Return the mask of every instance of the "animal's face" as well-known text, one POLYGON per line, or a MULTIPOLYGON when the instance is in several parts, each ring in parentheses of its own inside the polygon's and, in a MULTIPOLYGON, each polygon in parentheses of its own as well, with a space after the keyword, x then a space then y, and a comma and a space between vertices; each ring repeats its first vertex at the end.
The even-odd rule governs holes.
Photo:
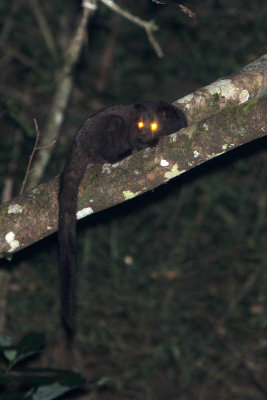
POLYGON ((137 112, 136 124, 132 127, 136 141, 141 144, 156 144, 160 136, 169 134, 174 132, 180 129, 185 126, 185 122, 181 116, 175 108, 175 107, 165 102, 149 102, 141 104, 135 104, 134 106, 137 112))

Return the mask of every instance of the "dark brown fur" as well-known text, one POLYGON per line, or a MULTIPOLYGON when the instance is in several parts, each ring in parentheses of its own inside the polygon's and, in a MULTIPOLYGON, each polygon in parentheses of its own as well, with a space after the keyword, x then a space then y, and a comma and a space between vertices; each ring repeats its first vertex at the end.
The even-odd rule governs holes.
POLYGON ((78 189, 86 167, 90 163, 115 163, 131 154, 132 152, 156 145, 160 136, 175 132, 186 126, 186 119, 181 111, 168 103, 160 101, 128 105, 117 105, 103 109, 90 117, 86 120, 74 138, 70 152, 60 180, 59 203, 59 237, 60 259, 61 291, 61 304, 63 321, 71 331, 74 326, 74 298, 75 276, 76 230, 76 217, 78 189), (150 122, 155 122, 159 125, 157 130, 151 131, 150 122), (144 123, 143 129, 139 129, 137 124, 141 119, 144 123))

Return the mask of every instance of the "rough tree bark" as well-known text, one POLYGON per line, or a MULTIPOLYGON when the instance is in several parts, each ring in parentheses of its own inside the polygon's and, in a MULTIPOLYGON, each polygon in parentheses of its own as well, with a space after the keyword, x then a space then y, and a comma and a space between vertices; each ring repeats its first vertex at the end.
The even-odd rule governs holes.
MULTIPOLYGON (((80 188, 78 210, 78 219, 125 201, 156 187, 202 163, 229 151, 243 144, 266 135, 267 85, 267 54, 236 74, 218 81, 187 96, 175 102, 184 110, 190 125, 179 132, 163 138, 155 149, 147 149, 132 156, 116 164, 92 165, 88 167, 80 188)), ((28 193, 2 205, 0 212, 1 219, 0 232, 0 255, 10 254, 23 248, 49 235, 57 230, 57 220, 58 208, 57 204, 58 176, 48 183, 40 185, 28 193)))

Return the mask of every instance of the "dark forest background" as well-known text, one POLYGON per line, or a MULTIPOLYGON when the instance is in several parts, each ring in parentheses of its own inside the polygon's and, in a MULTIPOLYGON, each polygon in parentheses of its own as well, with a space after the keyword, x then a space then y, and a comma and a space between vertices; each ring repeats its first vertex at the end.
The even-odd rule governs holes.
MULTIPOLYGON (((86 398, 118 400, 209 399, 261 400, 266 398, 267 330, 267 225, 266 212, 267 190, 267 166, 266 140, 259 140, 199 167, 152 192, 83 220, 78 225, 77 335, 75 344, 77 349, 73 367, 89 379, 101 376, 110 377, 110 383, 105 391, 91 391, 86 398)), ((43 177, 44 182, 61 172, 71 139, 85 118, 96 110, 111 104, 156 99, 173 101, 217 79, 237 71, 266 52, 266 31, 267 7, 264 1, 219 0, 189 1, 182 3, 196 13, 197 25, 173 2, 167 0, 161 5, 149 0, 122 0, 117 3, 143 19, 155 19, 161 29, 155 34, 164 51, 164 58, 158 59, 142 29, 112 12, 101 3, 88 25, 88 38, 74 72, 74 86, 59 139, 54 147, 53 157, 43 177)), ((70 0, 39 2, 39 10, 46 19, 54 39, 54 50, 48 47, 33 11, 33 2, 0 0, 0 94, 1 98, 0 145, 1 193, 7 176, 13 183, 13 196, 18 195, 35 139, 33 118, 37 119, 42 133, 55 88, 55 79, 62 63, 62 50, 72 36, 81 12, 80 1, 70 0), (11 24, 7 31, 6 20, 11 24)), ((58 344, 60 340, 58 260, 57 238, 55 234, 16 254, 10 264, 4 264, 11 272, 5 330, 15 340, 30 331, 43 330, 47 335, 48 355, 43 356, 43 365, 62 366, 58 344)))

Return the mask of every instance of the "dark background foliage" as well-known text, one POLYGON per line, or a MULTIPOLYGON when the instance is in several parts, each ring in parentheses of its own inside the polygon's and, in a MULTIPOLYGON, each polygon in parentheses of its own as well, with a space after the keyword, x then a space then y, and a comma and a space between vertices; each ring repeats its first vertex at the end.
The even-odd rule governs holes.
MULTIPOLYGON (((266 360, 267 304, 266 245, 267 241, 266 202, 267 197, 266 140, 259 140, 200 167, 143 196, 81 221, 78 227, 78 274, 77 359, 72 365, 90 379, 105 375, 112 379, 105 391, 91 392, 88 399, 266 399, 266 360)), ((101 4, 88 26, 88 40, 74 72, 75 84, 63 127, 44 180, 54 176, 61 171, 71 138, 82 122, 91 112, 110 104, 160 98, 173 101, 208 83, 234 72, 266 52, 266 5, 264 1, 219 0, 189 1, 183 4, 196 12, 197 25, 183 13, 175 2, 167 1, 162 6, 147 0, 140 1, 125 0, 118 3, 144 19, 155 19, 161 28, 156 35, 165 53, 164 59, 158 59, 150 46, 143 30, 118 16, 101 4)), ((2 28, 0 34, 0 64, 1 122, 0 171, 3 178, 10 177, 14 183, 13 196, 18 193, 35 139, 33 119, 37 117, 41 131, 54 93, 55 75, 62 63, 62 49, 71 37, 81 11, 79 1, 53 0, 39 4, 55 40, 53 50, 48 48, 40 30, 30 2, 0 0, 0 20, 2 28)), ((8 302, 6 332, 15 338, 31 330, 43 330, 48 333, 49 355, 42 363, 60 364, 59 340, 57 251, 56 234, 18 253, 9 267, 12 272, 8 302)))

